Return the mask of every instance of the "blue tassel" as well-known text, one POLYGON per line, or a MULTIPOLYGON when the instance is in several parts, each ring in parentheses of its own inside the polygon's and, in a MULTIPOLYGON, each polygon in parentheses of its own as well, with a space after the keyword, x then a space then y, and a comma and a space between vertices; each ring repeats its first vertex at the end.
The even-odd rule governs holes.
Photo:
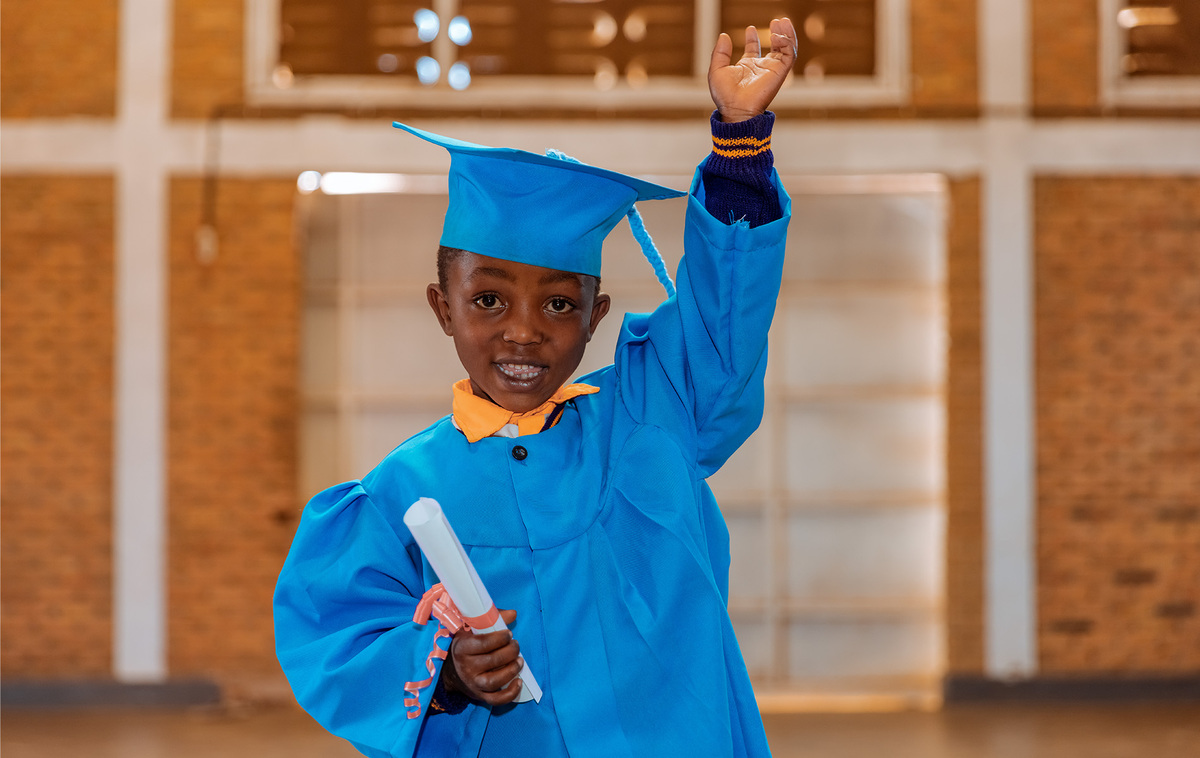
POLYGON ((676 296, 676 289, 667 269, 663 259, 653 242, 636 207, 631 207, 627 214, 628 220, 634 237, 641 247, 643 254, 653 267, 656 276, 664 288, 669 298, 676 296))

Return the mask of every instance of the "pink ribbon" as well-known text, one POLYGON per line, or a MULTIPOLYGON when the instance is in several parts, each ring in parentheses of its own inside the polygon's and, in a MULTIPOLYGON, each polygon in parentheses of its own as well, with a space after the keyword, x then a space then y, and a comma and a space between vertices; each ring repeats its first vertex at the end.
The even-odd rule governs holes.
POLYGON ((413 618, 414 623, 425 625, 430 619, 437 619, 440 627, 434 637, 433 649, 424 662, 430 676, 418 682, 408 681, 404 686, 404 691, 410 695, 404 699, 408 719, 420 718, 421 713, 419 694, 420 690, 432 684, 436 672, 434 660, 446 660, 450 645, 443 649, 438 643, 439 639, 450 638, 462 628, 485 629, 495 624, 499 617, 499 612, 494 604, 484 614, 473 617, 464 617, 440 582, 425 592, 416 607, 413 618))

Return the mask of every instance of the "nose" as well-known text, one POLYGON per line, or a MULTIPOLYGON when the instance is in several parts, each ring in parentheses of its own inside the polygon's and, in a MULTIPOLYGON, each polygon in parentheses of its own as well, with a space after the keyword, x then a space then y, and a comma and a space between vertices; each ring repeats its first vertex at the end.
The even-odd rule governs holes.
POLYGON ((543 333, 538 323, 536 308, 525 307, 509 308, 509 316, 505 321, 503 336, 505 341, 512 344, 521 345, 539 344, 542 340, 543 333))

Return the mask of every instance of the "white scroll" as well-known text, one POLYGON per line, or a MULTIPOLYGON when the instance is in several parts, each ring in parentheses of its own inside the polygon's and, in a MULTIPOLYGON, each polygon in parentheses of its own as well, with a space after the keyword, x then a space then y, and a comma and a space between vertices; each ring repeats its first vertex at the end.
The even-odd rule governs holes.
MULTIPOLYGON (((421 497, 404 514, 404 522, 411 532, 448 594, 464 618, 478 618, 489 614, 495 606, 473 565, 445 516, 438 502, 430 498, 421 497)), ((520 671, 522 689, 515 702, 540 701, 543 692, 526 664, 520 671)), ((496 615, 495 622, 484 628, 471 627, 474 634, 483 634, 508 628, 503 620, 496 615)))

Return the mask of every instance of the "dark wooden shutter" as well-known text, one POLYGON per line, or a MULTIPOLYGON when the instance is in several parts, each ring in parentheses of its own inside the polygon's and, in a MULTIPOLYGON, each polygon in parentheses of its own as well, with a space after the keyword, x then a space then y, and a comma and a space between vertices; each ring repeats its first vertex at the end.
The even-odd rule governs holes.
POLYGON ((428 3, 393 0, 281 0, 280 63, 289 66, 295 75, 412 75, 416 59, 431 54, 432 44, 419 41, 414 15, 417 10, 428 7, 428 3))
POLYGON ((1171 3, 1160 0, 1128 0, 1124 8, 1132 11, 1123 25, 1128 27, 1127 47, 1123 61, 1125 72, 1132 77, 1155 76, 1200 76, 1200 0, 1175 0, 1171 3))
POLYGON ((796 27, 799 45, 796 75, 807 72, 809 76, 873 76, 876 72, 876 13, 875 0, 724 0, 721 4, 721 29, 732 36, 736 51, 740 52, 746 26, 754 25, 758 28, 765 47, 768 42, 766 25, 771 18, 785 16, 791 19, 796 27))
POLYGON ((620 76, 692 76, 694 9, 692 0, 602 0, 595 2, 563 2, 559 0, 461 0, 461 13, 471 22, 474 38, 459 54, 470 65, 473 75, 593 76, 601 68, 607 68, 620 76))
MULTIPOLYGON (((703 77, 703 71, 693 73, 695 2, 685 0, 460 0, 457 12, 471 22, 472 40, 456 50, 457 60, 467 61, 473 76, 594 76, 603 69, 634 84, 648 77, 703 77)), ((413 75, 416 59, 433 53, 432 43, 419 41, 413 14, 433 4, 400 0, 281 0, 281 61, 297 75, 413 75)), ((745 25, 765 26, 771 17, 787 15, 795 21, 799 35, 799 70, 823 76, 870 76, 876 73, 875 41, 877 13, 874 0, 720 0, 719 25, 741 47, 745 25)), ((442 18, 440 34, 445 35, 449 19, 442 18)), ((443 70, 455 61, 440 61, 443 70)))

